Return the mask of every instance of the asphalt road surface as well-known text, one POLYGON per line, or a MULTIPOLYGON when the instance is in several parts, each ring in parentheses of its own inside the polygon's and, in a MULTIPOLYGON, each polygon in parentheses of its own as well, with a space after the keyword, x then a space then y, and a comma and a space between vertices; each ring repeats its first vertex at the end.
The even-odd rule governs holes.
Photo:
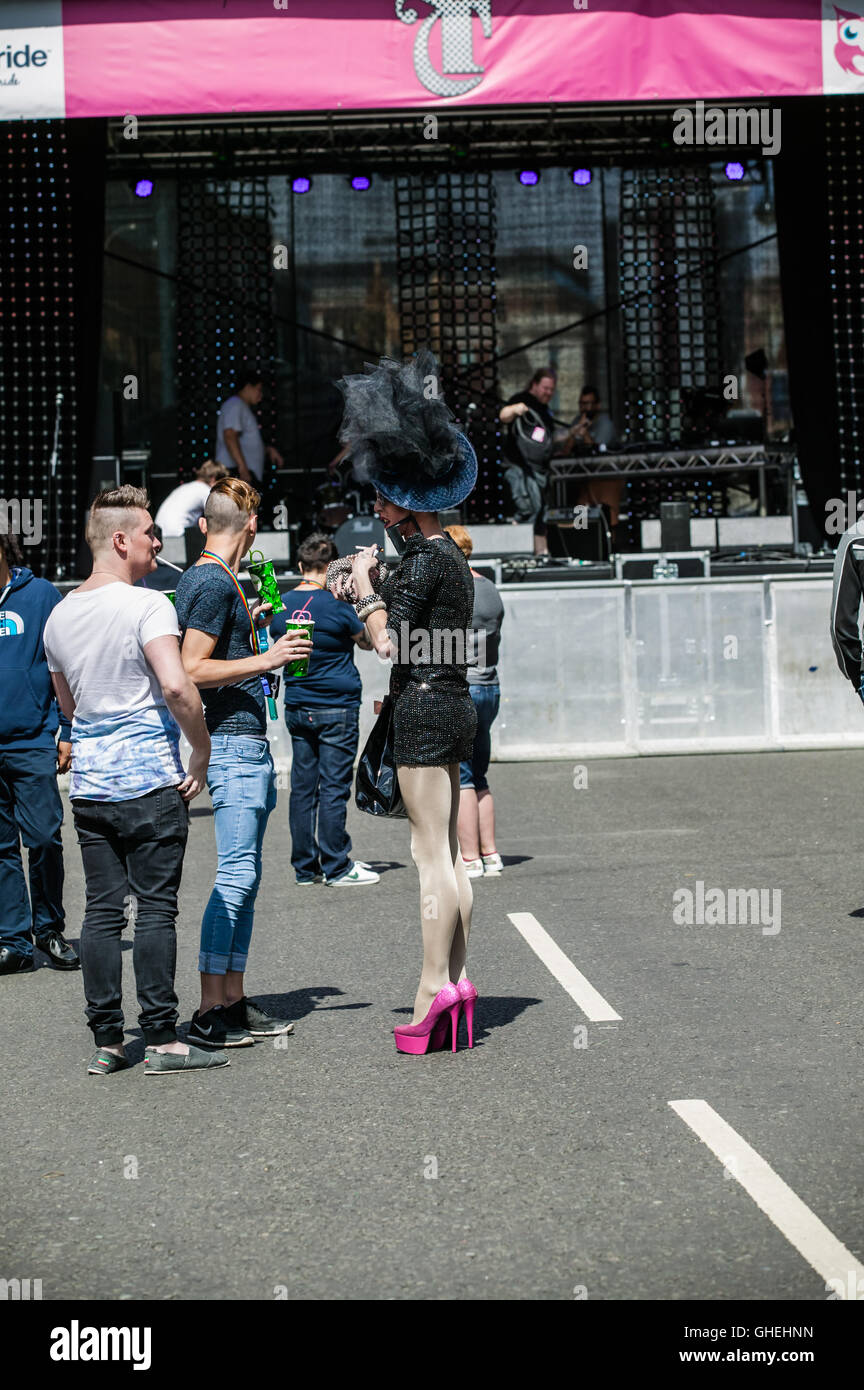
MULTIPOLYGON (((410 1009, 420 964, 419 895, 405 821, 379 822, 350 810, 355 855, 383 871, 379 886, 296 888, 290 863, 286 791, 270 823, 247 982, 250 994, 297 1021, 293 1038, 232 1052, 230 1067, 210 1073, 146 1079, 140 1064, 112 1077, 89 1077, 81 976, 50 971, 1 979, 3 1196, 2 1275, 41 1280, 46 1299, 827 1300, 832 1276, 864 1294, 861 975, 864 893, 862 751, 616 760, 587 763, 587 786, 576 786, 569 762, 492 765, 504 875, 476 882, 470 973, 480 992, 475 1049, 420 1057, 397 1055, 390 1030, 410 1009), (700 892, 759 889, 759 921, 681 923, 689 889, 697 917, 700 892)), ((207 795, 195 802, 179 915, 178 991, 184 1023, 196 1005, 198 927, 216 863, 207 795)), ((66 813, 68 936, 77 941, 84 897, 80 858, 66 813)), ((130 1057, 142 1059, 129 947, 123 959, 130 1057)))

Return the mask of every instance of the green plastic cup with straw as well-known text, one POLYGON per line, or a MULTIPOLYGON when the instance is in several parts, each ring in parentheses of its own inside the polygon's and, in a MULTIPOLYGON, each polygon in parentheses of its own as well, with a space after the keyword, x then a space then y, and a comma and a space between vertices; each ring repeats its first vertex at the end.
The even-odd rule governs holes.
POLYGON ((272 611, 274 615, 285 610, 285 606, 282 600, 277 581, 273 562, 264 558, 263 553, 259 550, 252 550, 247 563, 247 570, 253 582, 260 602, 272 604, 272 611))
MULTIPOLYGON (((309 599, 303 608, 295 610, 286 621, 286 632, 300 632, 307 636, 309 640, 313 640, 314 622, 308 611, 309 599)), ((284 670, 285 679, 302 678, 308 674, 309 660, 308 656, 288 663, 284 670)))

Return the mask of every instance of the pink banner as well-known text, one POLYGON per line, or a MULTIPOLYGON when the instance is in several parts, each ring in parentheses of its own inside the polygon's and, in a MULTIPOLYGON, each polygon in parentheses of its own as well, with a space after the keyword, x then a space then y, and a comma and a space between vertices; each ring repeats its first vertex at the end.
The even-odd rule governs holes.
POLYGON ((283 0, 192 0, 62 0, 62 46, 66 116, 158 115, 421 107, 440 111, 448 106, 657 100, 706 101, 864 89, 864 20, 857 49, 857 19, 864 10, 863 0, 847 0, 842 9, 818 0, 583 0, 546 0, 283 0))

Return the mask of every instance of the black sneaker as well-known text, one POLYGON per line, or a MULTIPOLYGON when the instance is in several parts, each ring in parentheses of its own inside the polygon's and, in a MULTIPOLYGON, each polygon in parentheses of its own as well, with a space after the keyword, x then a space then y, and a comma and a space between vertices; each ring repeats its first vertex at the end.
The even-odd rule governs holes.
POLYGON ((270 1016, 251 999, 245 997, 224 1010, 229 1026, 244 1028, 255 1038, 260 1038, 292 1033, 294 1029, 294 1022, 270 1016))
POLYGON ((24 955, 14 951, 8 947, 1 947, 0 952, 0 975, 4 975, 31 972, 35 967, 32 955, 24 955))
POLYGON ((202 1015, 196 1010, 187 1031, 186 1041, 198 1046, 218 1049, 254 1045, 254 1039, 246 1028, 238 1026, 233 1020, 229 1023, 226 1010, 221 1006, 214 1006, 202 1015))
POLYGON ((53 931, 40 938, 36 938, 36 947, 48 956, 53 968, 63 970, 75 970, 80 968, 80 961, 74 949, 58 931, 53 931))

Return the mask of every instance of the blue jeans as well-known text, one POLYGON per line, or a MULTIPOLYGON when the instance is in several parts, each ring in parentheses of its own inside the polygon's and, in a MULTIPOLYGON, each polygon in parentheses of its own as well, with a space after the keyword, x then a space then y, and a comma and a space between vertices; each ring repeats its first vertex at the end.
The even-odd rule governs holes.
POLYGON ((64 877, 61 831, 63 813, 56 775, 56 751, 53 745, 48 748, 8 748, 0 752, 0 944, 23 956, 32 957, 31 927, 38 941, 53 931, 64 931, 63 889, 64 877), (24 874, 20 845, 21 841, 28 850, 29 898, 24 874))
POLYGON ((215 883, 202 920, 198 971, 210 974, 245 971, 253 924, 254 906, 261 878, 263 837, 269 817, 276 804, 275 773, 267 739, 249 735, 212 735, 212 748, 207 780, 213 804, 218 861, 215 883))
POLYGON ((471 760, 460 763, 460 787, 473 788, 478 792, 488 790, 488 781, 486 776, 491 756, 491 726, 498 714, 500 701, 500 685, 470 685, 469 689, 477 711, 477 727, 471 760))
POLYGON ((292 844, 291 861, 298 881, 309 881, 322 871, 329 881, 342 876, 351 866, 351 841, 346 830, 347 804, 353 785, 353 767, 359 740, 359 706, 344 707, 310 707, 285 710, 286 723, 292 739, 292 761, 289 821, 292 844))

